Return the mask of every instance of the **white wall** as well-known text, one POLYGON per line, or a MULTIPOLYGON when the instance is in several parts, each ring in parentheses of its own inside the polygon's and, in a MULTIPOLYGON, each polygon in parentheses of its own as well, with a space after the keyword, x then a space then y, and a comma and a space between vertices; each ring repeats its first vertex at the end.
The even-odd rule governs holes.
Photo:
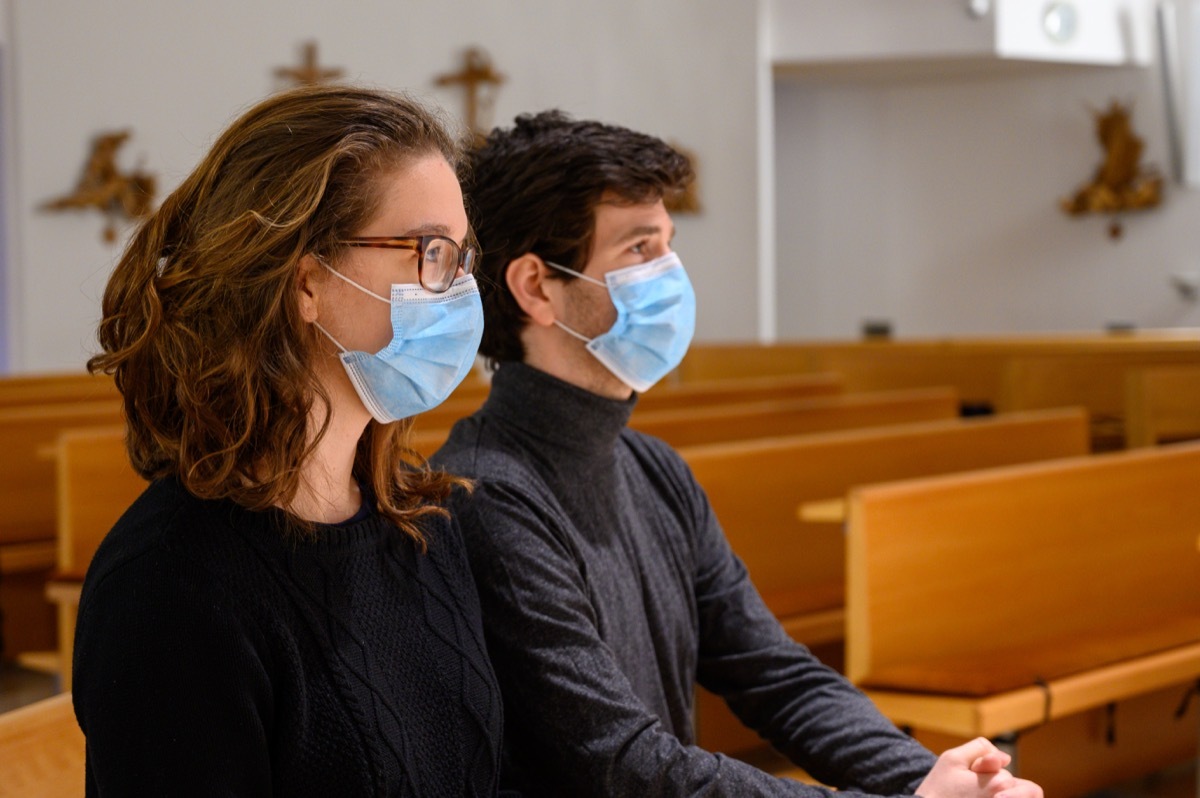
POLYGON ((294 3, 283 0, 207 0, 195 3, 130 0, 84 3, 73 0, 10 0, 12 54, 15 268, 10 275, 11 365, 19 371, 79 368, 92 351, 101 292, 121 247, 101 242, 103 219, 96 213, 46 214, 36 206, 73 188, 95 132, 130 127, 134 133, 121 155, 125 169, 136 165, 157 174, 164 195, 188 173, 217 134, 242 109, 277 88, 272 70, 297 63, 302 42, 317 39, 322 64, 344 68, 349 80, 414 91, 458 114, 461 95, 433 87, 434 76, 457 69, 462 49, 481 44, 509 80, 499 94, 493 121, 506 124, 517 113, 554 107, 644 130, 681 143, 698 154, 703 214, 677 218, 677 246, 697 286, 701 338, 752 338, 756 332, 756 284, 755 19, 741 4, 714 0, 589 0, 578 2, 555 0, 345 0, 339 3, 294 3))
POLYGON ((1200 325, 1200 307, 1180 298, 1168 282, 1172 272, 1200 270, 1200 194, 1173 186, 1162 209, 1126 217, 1124 238, 1115 242, 1106 235, 1106 219, 1065 217, 1056 203, 1090 178, 1101 157, 1088 107, 1105 107, 1112 98, 1135 104, 1134 127, 1147 143, 1147 159, 1168 171, 1164 111, 1155 70, 1056 67, 993 78, 944 76, 936 81, 808 85, 794 81, 776 83, 776 123, 779 333, 782 338, 855 336, 865 318, 889 318, 900 336, 1101 329, 1109 321, 1129 321, 1143 327, 1200 325))

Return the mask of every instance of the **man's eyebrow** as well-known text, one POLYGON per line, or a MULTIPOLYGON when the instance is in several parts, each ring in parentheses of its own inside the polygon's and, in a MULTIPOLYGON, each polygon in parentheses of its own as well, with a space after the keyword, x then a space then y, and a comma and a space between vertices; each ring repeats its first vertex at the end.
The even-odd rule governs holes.
MULTIPOLYGON (((631 228, 614 241, 614 246, 639 237, 654 235, 660 235, 664 232, 661 227, 656 225, 647 225, 631 228)), ((674 235, 674 228, 669 232, 672 239, 674 235)))

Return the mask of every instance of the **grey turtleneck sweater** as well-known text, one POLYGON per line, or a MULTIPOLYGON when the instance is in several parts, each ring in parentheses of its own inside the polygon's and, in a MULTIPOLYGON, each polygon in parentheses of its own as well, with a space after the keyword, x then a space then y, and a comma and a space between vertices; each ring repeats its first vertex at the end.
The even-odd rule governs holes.
POLYGON ((773 777, 739 761, 694 747, 691 720, 694 682, 724 697, 741 719, 818 780, 853 792, 887 795, 910 793, 934 764, 935 757, 884 719, 861 693, 788 637, 764 605, 726 541, 704 493, 681 458, 663 442, 626 428, 635 401, 610 401, 522 364, 506 363, 497 371, 489 399, 477 414, 458 423, 434 463, 478 481, 473 496, 459 496, 457 510, 483 606, 487 642, 505 702, 507 781, 528 795, 667 796, 819 796, 831 791, 773 777))

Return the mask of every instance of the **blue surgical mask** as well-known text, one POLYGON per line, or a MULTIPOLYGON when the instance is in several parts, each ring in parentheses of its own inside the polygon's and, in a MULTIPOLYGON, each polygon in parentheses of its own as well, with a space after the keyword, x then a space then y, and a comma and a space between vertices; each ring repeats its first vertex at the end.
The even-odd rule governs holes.
POLYGON ((481 299, 473 276, 467 275, 455 279, 448 290, 442 293, 432 293, 418 284, 392 284, 390 299, 376 294, 322 263, 333 274, 372 297, 391 305, 392 341, 375 354, 347 350, 321 326, 316 325, 341 351, 340 359, 360 399, 375 420, 385 423, 416 415, 441 404, 461 382, 470 370, 482 336, 483 318, 481 299))
POLYGON ((680 260, 674 252, 654 260, 609 272, 602 281, 547 261, 547 265, 559 270, 575 274, 581 279, 607 288, 618 315, 612 327, 600 336, 591 339, 556 320, 555 325, 586 343, 588 351, 621 381, 636 391, 643 392, 679 365, 692 339, 695 325, 695 294, 680 260))

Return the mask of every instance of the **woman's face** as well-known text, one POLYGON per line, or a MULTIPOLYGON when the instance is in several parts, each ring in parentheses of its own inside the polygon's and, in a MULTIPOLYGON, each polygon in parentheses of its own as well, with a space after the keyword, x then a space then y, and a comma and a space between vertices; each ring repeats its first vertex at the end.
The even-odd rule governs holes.
MULTIPOLYGON (((454 171, 442 155, 434 153, 418 158, 381 177, 381 203, 375 216, 354 237, 404 237, 434 234, 445 236, 464 246, 468 227, 460 186, 454 171)), ((324 286, 328 301, 322 301, 318 320, 333 337, 347 349, 376 353, 390 342, 392 335, 389 304, 368 295, 329 274, 324 286)), ((381 297, 389 297, 392 284, 418 284, 418 253, 414 250, 352 247, 333 267, 344 276, 381 297)))

